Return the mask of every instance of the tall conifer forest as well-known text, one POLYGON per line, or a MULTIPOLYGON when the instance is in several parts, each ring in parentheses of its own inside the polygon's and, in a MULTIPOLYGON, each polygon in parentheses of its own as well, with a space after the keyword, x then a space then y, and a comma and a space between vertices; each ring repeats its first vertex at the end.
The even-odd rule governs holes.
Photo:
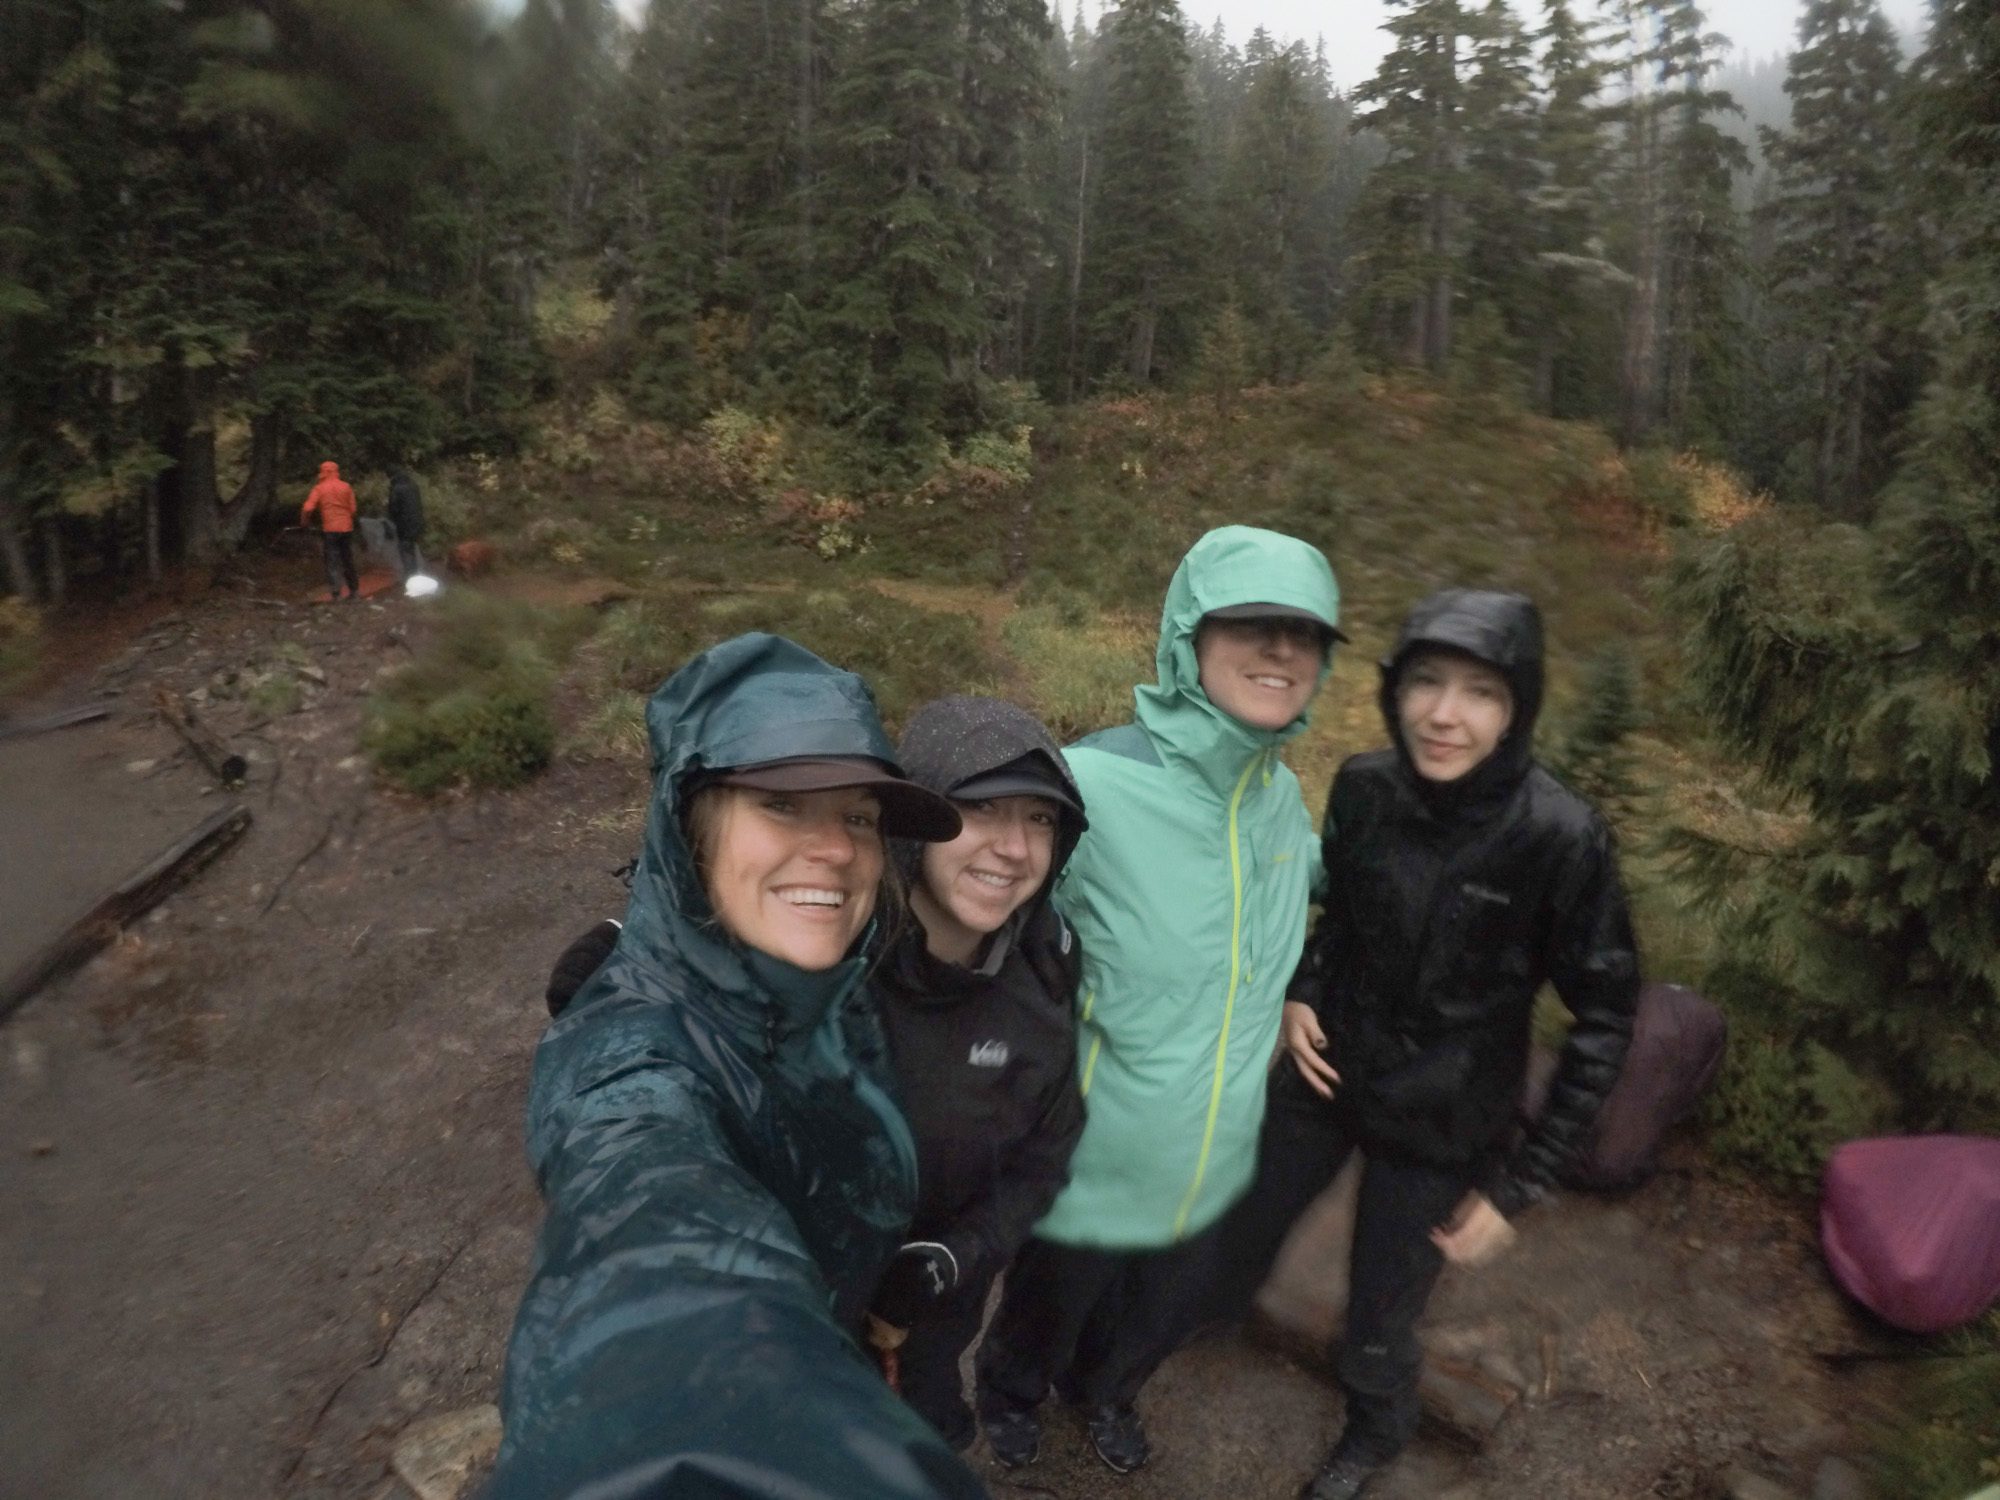
POLYGON ((292 512, 301 476, 328 454, 361 471, 510 452, 564 378, 536 310, 560 279, 583 277, 611 323, 597 380, 648 423, 690 430, 727 412, 820 435, 867 486, 919 487, 937 467, 1012 444, 1050 408, 1158 389, 1231 393, 1371 369, 1606 429, 1627 451, 1695 451, 1776 500, 1761 518, 1681 549, 1669 594, 1688 634, 1686 698, 1811 826, 1783 849, 1689 842, 1682 856, 1715 890, 1737 962, 1723 978, 1802 1025, 1813 1046, 1885 1067, 1924 1123, 2000 1107, 2000 166, 2000 13, 1986 0, 1934 0, 1924 36, 1898 37, 1873 0, 1808 0, 1783 69, 1724 71, 1727 47, 1695 0, 1389 0, 1388 54, 1350 93, 1311 40, 1228 32, 1159 0, 653 0, 636 22, 597 0, 30 0, 0 7, 0 590, 55 605, 81 574, 135 584, 220 559, 292 512), (1726 84, 1754 85, 1754 121, 1726 84))

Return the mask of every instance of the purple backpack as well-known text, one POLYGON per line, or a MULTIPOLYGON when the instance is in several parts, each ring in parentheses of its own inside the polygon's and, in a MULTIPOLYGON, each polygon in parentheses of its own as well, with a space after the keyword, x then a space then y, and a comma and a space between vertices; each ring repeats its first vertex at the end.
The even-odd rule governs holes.
POLYGON ((1940 1135, 1859 1140, 1837 1148, 1826 1167, 1821 1206, 1821 1238, 1824 1255, 1836 1280, 1852 1296, 1891 1325, 1913 1332, 1933 1333, 1970 1321, 2000 1298, 2000 1138, 1940 1135))
MULTIPOLYGON (((1692 990, 1666 982, 1645 983, 1638 996, 1632 1039, 1618 1079, 1602 1103, 1586 1146, 1559 1174, 1566 1185, 1586 1190, 1614 1191, 1638 1186, 1655 1174, 1665 1134, 1692 1113, 1718 1074, 1727 1045, 1727 1023, 1719 1008, 1692 990)), ((1544 1108, 1559 1058, 1539 1048, 1530 1060, 1522 1109, 1523 1122, 1537 1118, 1544 1108)))

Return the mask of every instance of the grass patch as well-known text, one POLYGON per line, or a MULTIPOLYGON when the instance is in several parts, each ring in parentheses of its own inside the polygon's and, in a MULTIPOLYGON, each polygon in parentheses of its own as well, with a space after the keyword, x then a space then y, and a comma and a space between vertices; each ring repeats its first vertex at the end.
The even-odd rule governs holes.
POLYGON ((371 695, 364 714, 363 746, 382 776, 409 791, 425 796, 456 786, 499 788, 520 784, 544 769, 553 756, 556 733, 553 698, 557 670, 586 627, 582 617, 494 599, 470 590, 455 590, 438 601, 435 630, 413 663, 391 676, 371 695))
POLYGON ((859 673, 869 684, 892 734, 914 706, 949 693, 990 691, 999 674, 974 619, 921 607, 865 587, 830 589, 719 592, 675 591, 641 599, 616 610, 590 648, 590 691, 597 704, 578 742, 582 752, 621 756, 633 745, 644 747, 643 700, 693 654, 733 635, 760 629, 789 638, 834 664, 859 673))
POLYGON ((1939 1358, 1913 1385, 1900 1423, 1879 1433, 1874 1468, 1880 1493, 1915 1500, 1965 1500, 1976 1485, 2000 1483, 2000 1308, 1976 1324, 1933 1341, 1939 1358))
POLYGON ((1009 617, 1001 629, 1008 650, 1020 665, 1031 708, 1061 743, 1132 718, 1134 684, 1154 681, 1155 629, 1122 619, 1099 617, 1082 596, 1065 590, 1049 590, 1043 602, 1026 604, 1009 617))

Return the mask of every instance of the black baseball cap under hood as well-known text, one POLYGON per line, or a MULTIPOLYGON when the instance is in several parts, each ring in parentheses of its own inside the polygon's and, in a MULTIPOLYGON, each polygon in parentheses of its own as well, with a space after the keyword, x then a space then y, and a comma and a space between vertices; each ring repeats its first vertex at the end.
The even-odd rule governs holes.
POLYGON ((1480 799, 1486 792, 1510 788, 1526 774, 1532 759, 1532 738, 1544 696, 1544 636, 1540 612, 1530 597, 1517 593, 1456 588, 1438 591, 1418 603, 1406 617, 1391 653, 1382 660, 1379 704, 1393 744, 1403 766, 1426 792, 1457 802, 1480 799), (1514 703, 1510 725, 1492 756, 1454 783, 1428 783, 1416 770, 1403 739, 1395 698, 1400 674, 1414 655, 1426 650, 1442 650, 1468 656, 1499 671, 1507 679, 1514 703))
MULTIPOLYGON (((953 800, 978 800, 1005 795, 1041 795, 1055 802, 1060 816, 1049 878, 1028 910, 1044 899, 1088 825, 1082 796, 1055 740, 1035 717, 1012 703, 985 697, 953 696, 926 703, 911 716, 897 749, 897 759, 912 782, 953 800)), ((910 846, 897 849, 905 869, 914 874, 922 847, 910 846)))

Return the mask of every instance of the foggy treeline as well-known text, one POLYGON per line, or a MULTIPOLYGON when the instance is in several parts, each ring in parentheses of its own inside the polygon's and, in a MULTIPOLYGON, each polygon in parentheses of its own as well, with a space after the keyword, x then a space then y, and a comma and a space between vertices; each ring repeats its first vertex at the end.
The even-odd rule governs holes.
MULTIPOLYGON (((278 477, 328 453, 368 466, 507 446, 555 379, 534 315, 553 270, 581 266, 614 310, 610 375, 642 415, 683 424, 730 404, 825 426, 906 471, 985 430, 1009 431, 1027 402, 1154 386, 1295 380, 1328 363, 1406 364, 1557 416, 1601 420, 1624 441, 1704 448, 1781 495, 1861 518, 1894 465, 1904 418, 1928 374, 1924 293, 1942 255, 1939 207, 1955 189, 1926 108, 1968 65, 1950 25, 1911 59, 1871 0, 1810 0, 1775 110, 1770 67, 1739 74, 1778 122, 1754 133, 1719 71, 1726 47, 1691 0, 1399 0, 1375 77, 1344 95, 1322 47, 1192 24, 1172 0, 1052 13, 1040 0, 657 0, 633 27, 604 0, 530 0, 509 18, 472 1, 40 0, 0 9, 0 562, 15 593, 58 598, 79 559, 123 571, 226 552, 271 505, 278 477)), ((1942 3, 1965 27, 1978 7, 1942 3)))

